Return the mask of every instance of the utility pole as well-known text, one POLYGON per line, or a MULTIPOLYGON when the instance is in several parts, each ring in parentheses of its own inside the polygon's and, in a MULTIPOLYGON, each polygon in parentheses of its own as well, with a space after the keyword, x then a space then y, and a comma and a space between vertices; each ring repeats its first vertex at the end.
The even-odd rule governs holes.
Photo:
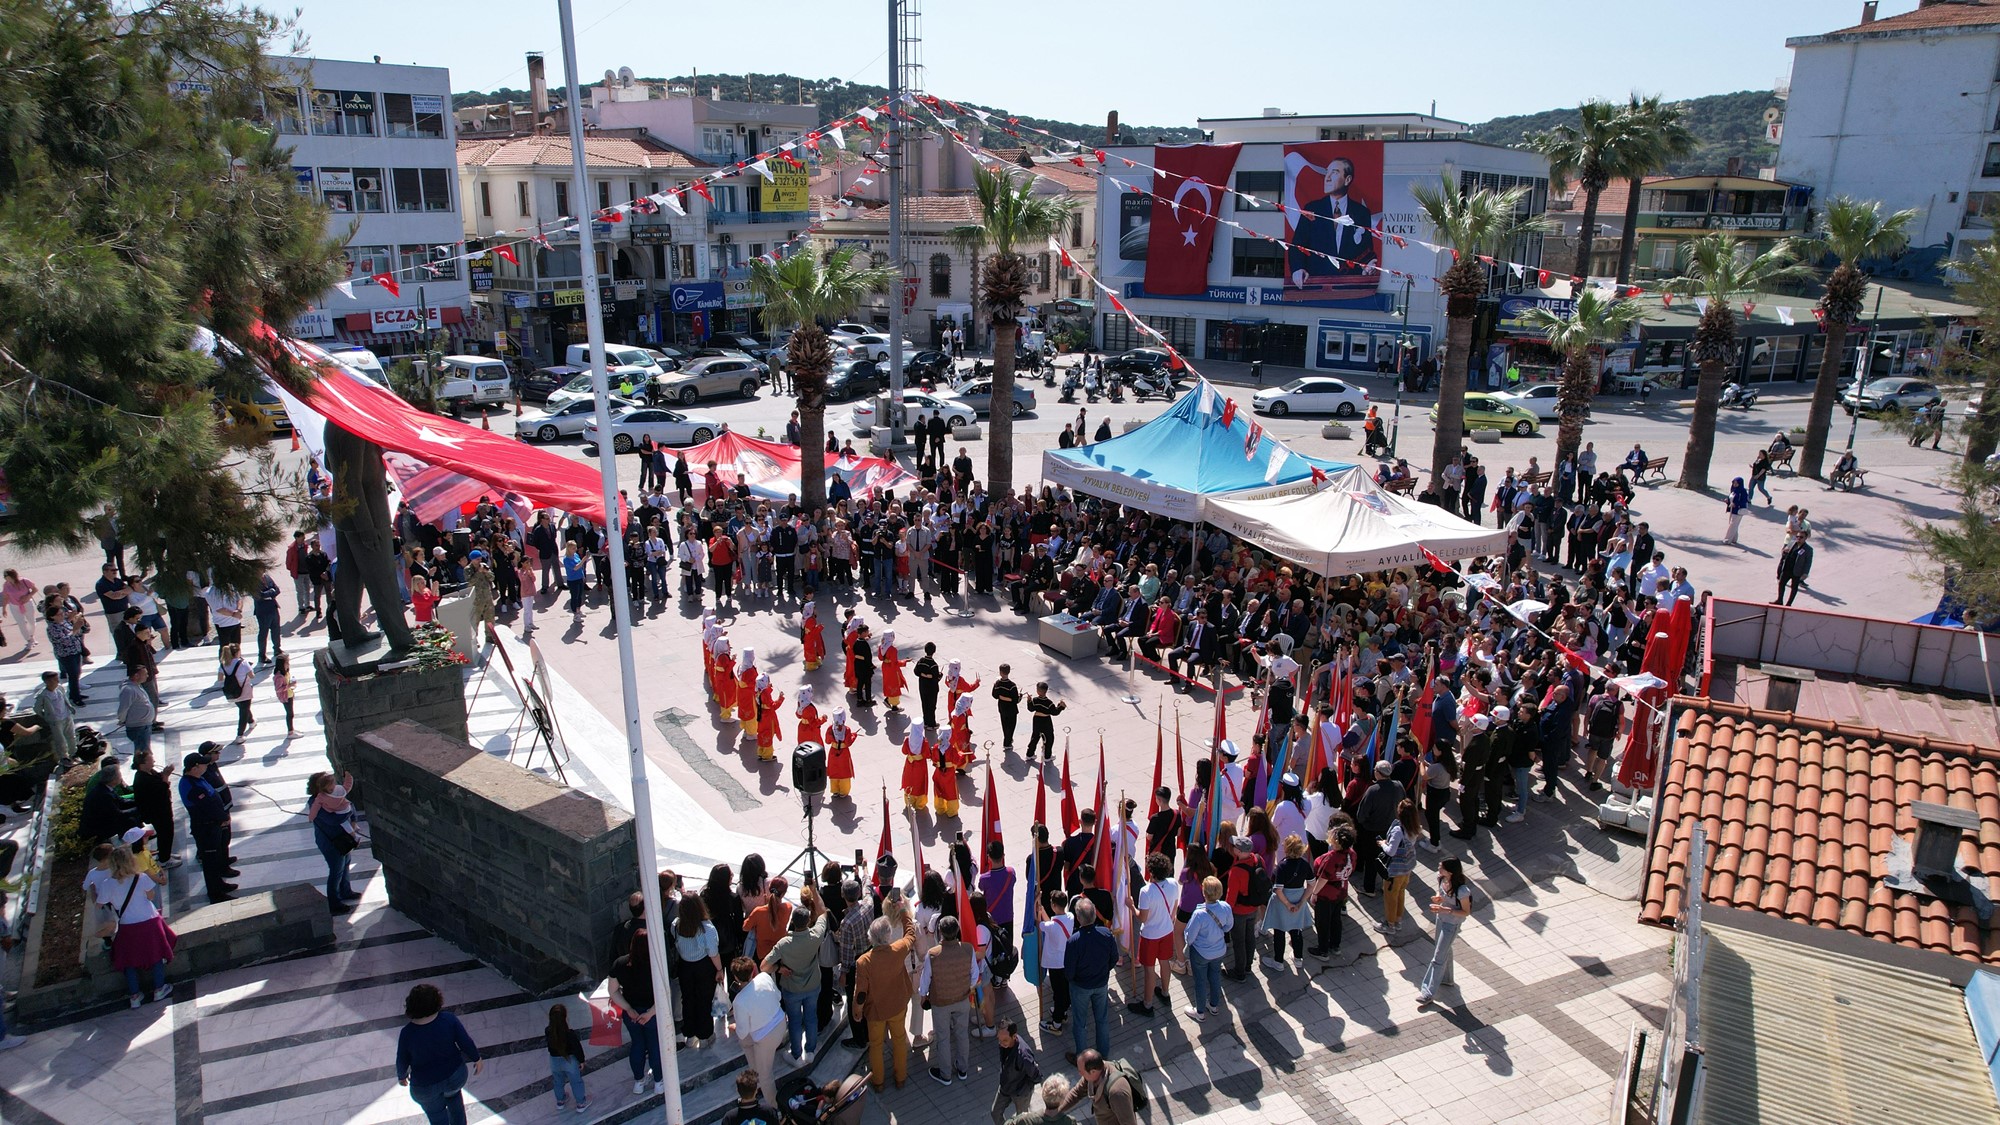
POLYGON ((1389 458, 1396 458, 1403 390, 1409 372, 1405 368, 1405 363, 1410 362, 1414 367, 1409 329, 1409 320, 1414 278, 1406 276, 1402 300, 1401 327, 1399 335, 1394 387, 1395 393, 1391 430, 1388 446, 1389 458))
POLYGON ((902 213, 903 186, 901 114, 902 103, 901 12, 903 0, 888 0, 888 96, 885 167, 889 189, 889 257, 898 274, 889 305, 889 389, 886 413, 889 424, 889 440, 892 448, 900 447, 904 441, 903 418, 904 372, 903 335, 905 279, 908 273, 904 244, 902 213))
POLYGON ((1855 407, 1850 413, 1850 428, 1846 443, 1846 452, 1852 452, 1855 443, 1863 391, 1872 371, 1873 358, 1879 327, 1880 310, 1884 287, 1878 283, 1874 308, 1867 337, 1857 364, 1855 376, 1855 407))
MULTIPOLYGON (((595 268, 592 196, 589 190, 571 0, 557 0, 567 87, 569 140, 572 153, 571 193, 576 205, 580 261, 596 423, 600 439, 598 455, 611 576, 612 610, 616 632, 636 840, 636 872, 642 897, 656 1016, 651 1026, 658 1030, 668 1012, 669 982, 666 973, 665 923, 656 872, 658 854, 643 744, 628 587, 621 541, 616 467, 609 407, 601 297, 595 268)), ((666 1125, 682 1125, 683 1117, 677 1056, 671 1049, 662 1049, 662 1086, 666 1125)))

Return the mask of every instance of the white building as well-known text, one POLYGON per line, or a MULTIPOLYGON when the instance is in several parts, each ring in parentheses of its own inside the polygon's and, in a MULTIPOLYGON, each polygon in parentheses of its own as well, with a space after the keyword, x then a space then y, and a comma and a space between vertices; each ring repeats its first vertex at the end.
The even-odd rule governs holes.
POLYGON ((366 344, 387 353, 416 352, 421 309, 432 328, 445 331, 457 351, 486 336, 471 316, 471 281, 451 258, 461 252, 462 232, 449 72, 445 68, 304 58, 276 59, 277 69, 296 83, 267 93, 263 121, 290 150, 299 192, 316 196, 330 208, 329 233, 347 238, 349 297, 334 289, 292 327, 306 338, 366 344), (401 295, 393 295, 373 278, 394 273, 401 295))
MULTIPOLYGON (((713 168, 668 144, 645 138, 588 135, 584 141, 590 198, 581 204, 572 199, 573 169, 569 136, 565 133, 465 139, 458 148, 460 191, 467 204, 464 235, 483 244, 510 243, 516 262, 489 251, 477 265, 491 272, 491 291, 474 298, 485 306, 486 321, 535 367, 559 362, 568 345, 585 341, 578 235, 561 231, 580 214, 592 215, 682 186, 713 168), (523 231, 538 233, 549 245, 527 241, 523 231)), ((709 227, 701 197, 687 192, 682 217, 666 209, 648 215, 629 210, 618 222, 594 221, 593 232, 607 340, 616 343, 647 344, 699 338, 725 310, 726 295, 702 252, 709 227)), ((747 271, 737 271, 741 289, 747 293, 747 271)))
MULTIPOLYGON (((1230 188, 1257 198, 1257 204, 1220 192, 1218 217, 1247 227, 1249 235, 1218 222, 1208 263, 1206 291, 1177 297, 1148 292, 1146 256, 1154 187, 1150 173, 1120 169, 1120 157, 1156 165, 1156 148, 1107 148, 1109 175, 1143 189, 1133 193, 1106 177, 1098 191, 1098 277, 1117 291, 1123 303, 1189 357, 1323 370, 1374 371, 1380 362, 1395 362, 1406 296, 1414 363, 1433 357, 1443 339, 1446 314, 1433 278, 1451 266, 1447 254, 1426 251, 1413 240, 1436 238, 1420 219, 1410 188, 1446 178, 1468 187, 1529 188, 1522 213, 1539 214, 1546 208, 1548 161, 1532 152, 1457 139, 1464 125, 1420 114, 1298 116, 1269 110, 1261 117, 1200 120, 1215 144, 1243 143, 1231 171, 1230 188), (1281 199, 1285 191, 1288 145, 1315 146, 1300 154, 1315 184, 1328 160, 1342 156, 1357 163, 1354 199, 1369 211, 1371 226, 1406 240, 1402 245, 1387 237, 1370 240, 1381 273, 1350 278, 1338 299, 1327 299, 1292 285, 1286 248, 1268 240, 1288 237, 1281 199), (1387 270, 1416 275, 1408 283, 1387 270)), ((1109 352, 1152 343, 1102 298, 1098 301, 1100 345, 1109 352)), ((1502 264, 1493 266, 1489 277, 1492 294, 1535 294, 1533 270, 1518 278, 1502 264)), ((1506 250, 1504 259, 1532 266, 1540 262, 1540 236, 1528 236, 1506 250)), ((1474 356, 1485 355, 1485 335, 1475 339, 1474 356)))
POLYGON ((1930 248, 1933 260, 1962 250, 1965 241, 1988 239, 2000 210, 2000 2, 1993 0, 1925 0, 1913 11, 1877 20, 1875 3, 1862 4, 1859 23, 1833 32, 1787 39, 1794 56, 1776 173, 1779 179, 1812 186, 1820 203, 1839 195, 1881 202, 1887 210, 1914 208, 1920 213, 1909 242, 1914 249, 1930 248))

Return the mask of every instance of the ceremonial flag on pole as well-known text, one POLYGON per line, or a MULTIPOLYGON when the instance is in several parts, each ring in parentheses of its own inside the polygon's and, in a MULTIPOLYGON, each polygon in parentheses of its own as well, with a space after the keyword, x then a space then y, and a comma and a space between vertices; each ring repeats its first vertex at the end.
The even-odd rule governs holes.
MULTIPOLYGON (((878 847, 877 860, 893 853, 892 830, 892 817, 888 793, 884 783, 883 792, 883 812, 884 820, 878 847)), ((874 889, 878 894, 888 889, 880 884, 881 868, 878 861, 875 876, 872 881, 874 889)))
MULTIPOLYGON (((969 878, 959 877, 955 879, 957 885, 956 892, 957 917, 960 925, 961 939, 973 947, 976 953, 984 947, 978 940, 978 928, 970 902, 969 878)), ((956 872, 955 866, 951 869, 956 872)))
POLYGON ((1111 875, 1116 866, 1116 840, 1111 824, 1110 811, 1106 807, 1108 791, 1104 748, 1100 736, 1100 766, 1095 802, 1096 835, 1093 841, 1091 861, 1096 870, 1099 887, 1111 888, 1111 875))
POLYGON ((1039 771, 1037 771, 1036 798, 1032 823, 1046 825, 1046 802, 1047 786, 1042 780, 1039 771))
POLYGON ((1039 987, 1042 977, 1039 948, 1040 938, 1037 914, 1039 878, 1037 849, 1030 847, 1026 865, 1024 909, 1015 916, 1021 919, 1021 967, 1024 978, 1032 985, 1039 987))
POLYGON ((1156 749, 1155 764, 1152 776, 1151 795, 1149 800, 1148 815, 1149 819, 1160 811, 1160 802, 1158 794, 1163 778, 1164 729, 1156 721, 1156 749))
POLYGON ((1371 766, 1377 758, 1378 746, 1381 752, 1394 759, 1399 714, 1397 708, 1392 708, 1385 721, 1387 726, 1386 735, 1382 731, 1383 724, 1379 723, 1371 731, 1368 756, 1371 766), (1378 741, 1377 734, 1382 736, 1378 741))
POLYGON ((1427 679, 1426 684, 1416 700, 1411 723, 1411 733, 1422 751, 1429 751, 1432 735, 1432 723, 1431 708, 1434 696, 1435 679, 1427 679))
POLYGON ((1069 750, 1066 744, 1061 776, 1062 797, 1060 810, 1062 818, 1064 835, 1074 834, 1081 825, 1071 776, 1069 750))
POLYGON ((913 814, 909 817, 913 846, 913 852, 915 859, 916 883, 920 888, 922 884, 922 876, 927 872, 927 866, 924 860, 916 819, 913 814))
POLYGON ((983 873, 991 869, 991 861, 988 854, 993 843, 1001 841, 1003 831, 998 808, 990 759, 986 762, 985 779, 985 794, 981 820, 980 854, 978 868, 983 873))

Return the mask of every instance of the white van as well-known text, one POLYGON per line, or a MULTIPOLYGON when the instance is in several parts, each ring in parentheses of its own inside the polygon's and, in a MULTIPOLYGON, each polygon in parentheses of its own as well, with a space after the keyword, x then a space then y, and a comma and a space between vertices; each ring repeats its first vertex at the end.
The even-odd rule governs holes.
MULTIPOLYGON (((625 367, 639 367, 648 368, 651 374, 659 374, 658 361, 652 353, 643 348, 627 345, 606 343, 605 348, 605 358, 608 372, 625 367)), ((586 369, 590 366, 590 347, 586 344, 570 344, 566 349, 565 362, 571 366, 586 369)))
POLYGON ((358 345, 341 345, 325 349, 330 356, 344 365, 365 375, 379 385, 387 385, 384 367, 379 358, 369 349, 358 345))
POLYGON ((434 382, 435 396, 440 404, 478 405, 511 402, 513 395, 511 372, 506 363, 498 358, 472 355, 445 356, 434 382))

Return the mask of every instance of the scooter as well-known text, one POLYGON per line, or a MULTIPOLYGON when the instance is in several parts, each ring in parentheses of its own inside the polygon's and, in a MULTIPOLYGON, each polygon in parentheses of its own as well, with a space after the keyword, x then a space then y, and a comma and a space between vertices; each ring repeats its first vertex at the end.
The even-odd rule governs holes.
POLYGON ((1044 369, 1042 380, 1044 387, 1054 387, 1056 384, 1056 370, 1054 366, 1050 365, 1044 369))
POLYGON ((1116 375, 1112 375, 1106 380, 1107 396, 1110 402, 1122 404, 1125 400, 1122 380, 1116 375))
POLYGON ((1081 379, 1076 373, 1072 372, 1066 378, 1063 383, 1059 402, 1065 404, 1073 404, 1076 400, 1077 392, 1081 385, 1081 379))
POLYGON ((1754 406, 1759 393, 1754 389, 1742 387, 1732 382, 1723 389, 1720 399, 1720 405, 1725 408, 1733 407, 1747 411, 1754 406))
POLYGON ((1139 373, 1130 377, 1130 383, 1135 400, 1142 401, 1147 398, 1156 396, 1170 402, 1176 397, 1178 389, 1173 385, 1172 381, 1163 375, 1147 373, 1139 373))
POLYGON ((1083 387, 1088 402, 1093 404, 1097 402, 1100 394, 1100 382, 1096 374, 1092 373, 1083 380, 1083 387))

